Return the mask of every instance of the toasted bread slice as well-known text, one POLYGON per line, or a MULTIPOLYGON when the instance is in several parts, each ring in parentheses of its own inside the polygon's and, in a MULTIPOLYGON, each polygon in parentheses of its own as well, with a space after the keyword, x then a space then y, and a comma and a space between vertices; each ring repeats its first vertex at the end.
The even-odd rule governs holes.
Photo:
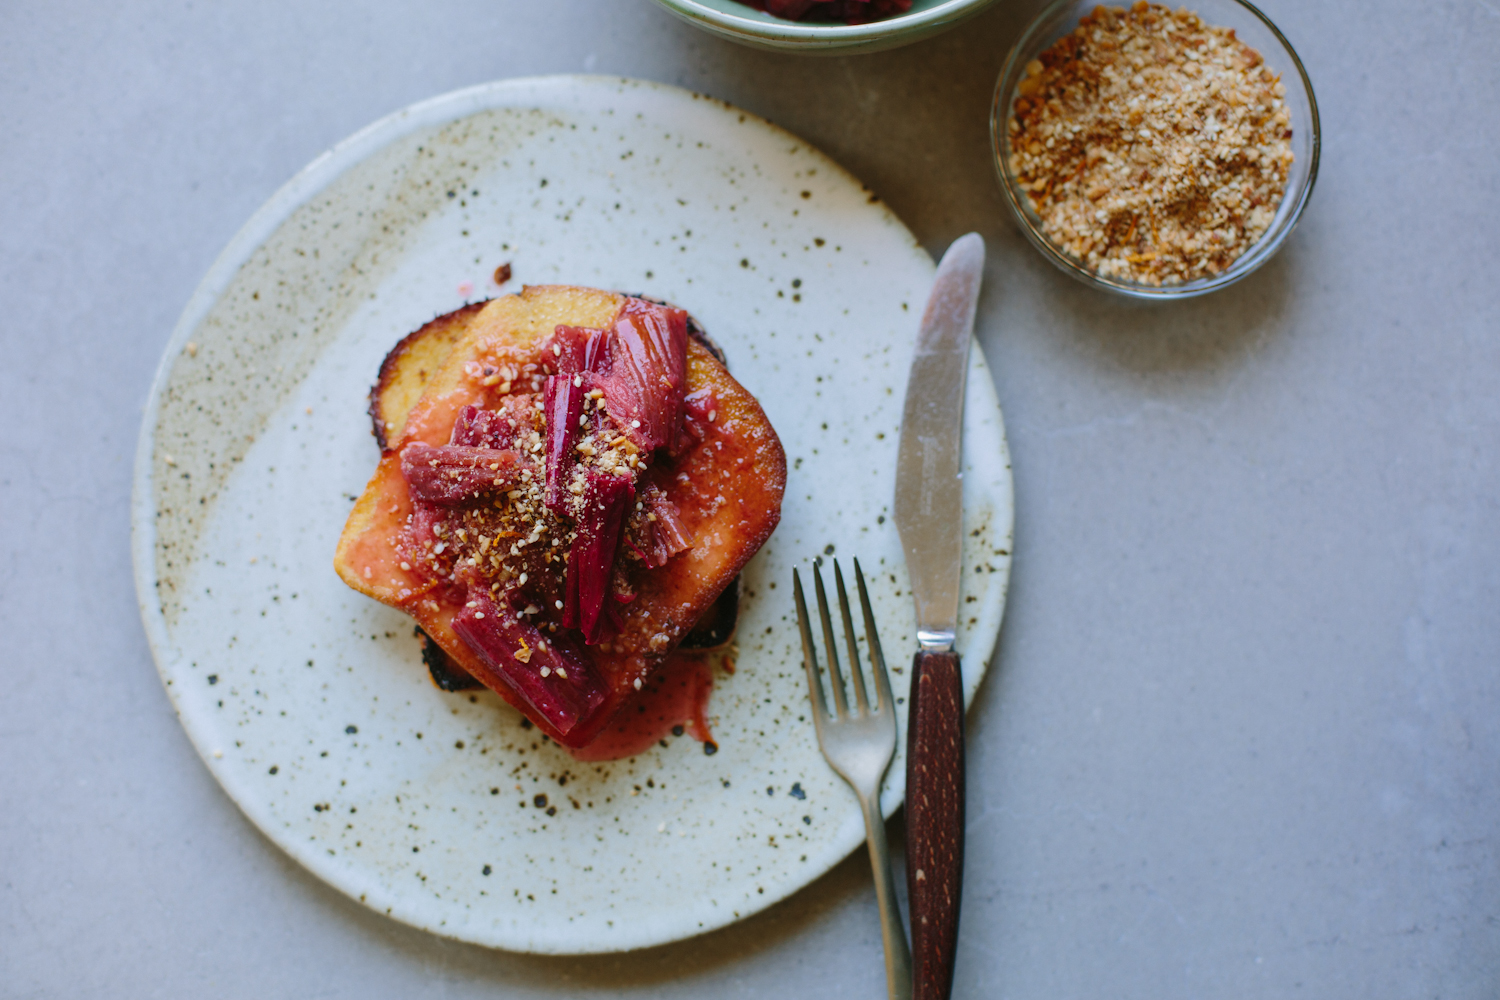
MULTIPOLYGON (((372 396, 371 413, 384 450, 378 468, 348 519, 334 563, 339 574, 352 588, 412 614, 430 637, 458 665, 525 711, 527 707, 452 630, 458 599, 404 566, 396 544, 412 508, 398 452, 409 443, 445 444, 464 405, 494 406, 496 392, 471 375, 476 363, 517 364, 535 356, 536 345, 559 325, 602 328, 613 322, 626 300, 612 293, 564 286, 538 286, 443 316, 404 340, 387 360, 372 396)), ((588 649, 610 690, 604 709, 565 736, 534 715, 536 723, 565 745, 582 746, 594 737, 610 716, 715 603, 777 524, 785 477, 785 452, 756 400, 731 377, 709 348, 688 340, 687 393, 706 391, 714 398, 715 414, 705 437, 670 461, 670 474, 655 477, 699 542, 663 566, 641 573, 629 627, 618 641, 588 649)))

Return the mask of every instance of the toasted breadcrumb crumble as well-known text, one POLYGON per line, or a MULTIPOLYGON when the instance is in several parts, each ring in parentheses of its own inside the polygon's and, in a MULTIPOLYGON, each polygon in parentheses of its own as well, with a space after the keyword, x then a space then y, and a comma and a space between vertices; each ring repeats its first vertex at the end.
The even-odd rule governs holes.
POLYGON ((1011 171, 1027 194, 1049 240, 1092 271, 1113 279, 1152 285, 1183 283, 1215 275, 1235 261, 1266 232, 1283 197, 1292 160, 1290 116, 1284 102, 1285 86, 1254 49, 1236 39, 1233 29, 1208 26, 1193 12, 1138 1, 1130 9, 1098 7, 1026 68, 1008 125, 1011 171))

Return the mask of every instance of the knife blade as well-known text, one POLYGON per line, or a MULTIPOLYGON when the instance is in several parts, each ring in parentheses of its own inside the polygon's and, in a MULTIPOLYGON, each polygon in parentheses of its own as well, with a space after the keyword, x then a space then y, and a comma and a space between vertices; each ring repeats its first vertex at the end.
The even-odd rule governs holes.
POLYGON ((956 952, 964 847, 964 719, 961 663, 953 648, 957 629, 962 540, 961 435, 966 373, 985 253, 983 238, 972 232, 953 242, 940 261, 920 326, 906 394, 899 446, 894 515, 904 550, 916 610, 919 650, 914 657, 908 709, 907 780, 907 877, 912 936, 915 1000, 946 1000, 950 996, 956 952))

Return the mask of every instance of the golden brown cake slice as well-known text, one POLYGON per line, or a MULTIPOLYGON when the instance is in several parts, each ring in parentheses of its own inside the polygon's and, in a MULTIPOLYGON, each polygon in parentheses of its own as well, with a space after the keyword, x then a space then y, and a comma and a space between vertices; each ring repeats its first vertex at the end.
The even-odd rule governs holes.
POLYGON ((776 527, 785 480, 785 453, 759 405, 703 344, 687 335, 687 314, 671 307, 593 289, 542 285, 443 316, 402 342, 384 364, 370 407, 384 449, 379 466, 347 522, 334 563, 342 579, 360 592, 407 611, 459 667, 502 695, 565 746, 583 747, 679 643, 776 527))

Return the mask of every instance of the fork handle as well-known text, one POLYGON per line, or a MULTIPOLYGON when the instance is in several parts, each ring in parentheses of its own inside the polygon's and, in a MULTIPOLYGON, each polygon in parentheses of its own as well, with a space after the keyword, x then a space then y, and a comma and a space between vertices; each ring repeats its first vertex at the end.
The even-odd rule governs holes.
POLYGON ((965 815, 964 792, 964 716, 961 666, 957 652, 921 652, 914 657, 908 717, 906 804, 907 815, 906 866, 911 921, 915 1000, 948 1000, 951 992, 957 941, 962 880, 965 815))
POLYGON ((874 795, 861 797, 861 806, 866 824, 868 852, 871 860, 881 924, 889 1000, 913 1000, 912 961, 896 896, 885 829, 885 820, 881 812, 878 785, 874 795))

